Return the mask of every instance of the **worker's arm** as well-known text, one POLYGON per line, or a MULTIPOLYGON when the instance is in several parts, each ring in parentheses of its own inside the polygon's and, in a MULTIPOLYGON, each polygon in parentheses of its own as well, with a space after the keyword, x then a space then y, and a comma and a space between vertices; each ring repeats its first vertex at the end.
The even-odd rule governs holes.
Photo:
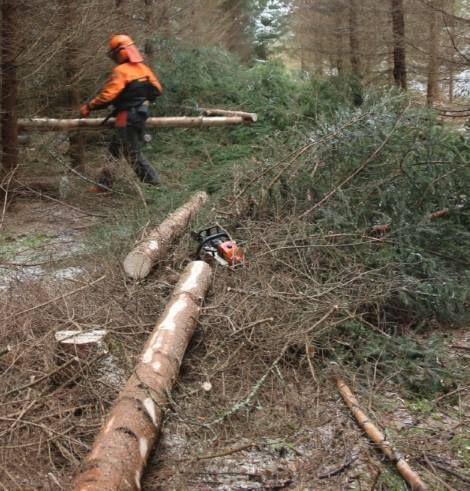
POLYGON ((99 94, 87 104, 90 110, 101 109, 106 107, 111 104, 116 97, 120 94, 125 87, 126 83, 125 76, 115 67, 110 77, 107 81, 99 94))
POLYGON ((162 85, 161 84, 159 80, 150 68, 146 67, 147 75, 149 82, 153 87, 156 91, 155 97, 162 95, 163 91, 162 85))

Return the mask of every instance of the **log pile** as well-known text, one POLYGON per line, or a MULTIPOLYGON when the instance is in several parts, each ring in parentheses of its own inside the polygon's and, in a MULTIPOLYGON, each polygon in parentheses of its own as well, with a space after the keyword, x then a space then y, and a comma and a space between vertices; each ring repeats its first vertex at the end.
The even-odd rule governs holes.
POLYGON ((183 273, 165 310, 159 319, 152 334, 145 345, 138 364, 114 405, 94 444, 82 470, 76 478, 73 487, 73 491, 124 490, 140 490, 142 474, 162 423, 163 412, 167 402, 167 396, 177 376, 185 351, 194 331, 201 308, 201 303, 209 288, 211 280, 211 269, 205 262, 196 261, 189 264, 183 273))
POLYGON ((199 192, 192 197, 186 204, 179 208, 171 214, 155 229, 128 254, 123 263, 124 269, 128 276, 134 279, 142 279, 146 277, 157 262, 166 256, 170 246, 184 231, 190 220, 195 214, 206 202, 209 196, 204 192, 199 192))

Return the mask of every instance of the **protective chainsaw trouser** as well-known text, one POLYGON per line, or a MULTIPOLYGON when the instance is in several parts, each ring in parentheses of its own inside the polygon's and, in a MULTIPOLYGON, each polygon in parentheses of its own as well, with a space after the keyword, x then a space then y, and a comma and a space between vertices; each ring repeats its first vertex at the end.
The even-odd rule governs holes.
POLYGON ((109 146, 109 151, 113 157, 117 159, 124 156, 142 182, 155 185, 159 185, 160 181, 158 173, 147 159, 142 152, 143 137, 145 128, 146 115, 139 112, 134 108, 127 111, 126 120, 120 123, 117 117, 118 123, 116 129, 109 146))

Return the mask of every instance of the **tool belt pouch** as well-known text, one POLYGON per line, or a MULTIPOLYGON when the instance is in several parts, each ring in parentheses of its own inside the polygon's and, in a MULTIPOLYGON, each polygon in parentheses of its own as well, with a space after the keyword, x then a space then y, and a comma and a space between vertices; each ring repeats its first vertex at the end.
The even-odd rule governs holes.
POLYGON ((128 112, 127 125, 137 127, 142 127, 145 123, 145 122, 148 117, 148 106, 143 105, 130 109, 128 112))
POLYGON ((118 128, 125 128, 127 125, 129 121, 129 114, 127 110, 125 110, 120 112, 116 115, 115 126, 118 128))

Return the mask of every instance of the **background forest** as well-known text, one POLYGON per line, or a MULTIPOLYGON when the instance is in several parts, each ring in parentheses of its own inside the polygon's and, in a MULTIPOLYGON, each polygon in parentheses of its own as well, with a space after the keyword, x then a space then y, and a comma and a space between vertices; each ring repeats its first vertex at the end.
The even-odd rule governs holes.
POLYGON ((120 263, 134 242, 198 190, 208 191, 211 205, 191 224, 194 231, 217 221, 227 228, 246 250, 249 266, 235 272, 216 267, 214 282, 166 414, 163 435, 143 482, 144 489, 407 489, 395 471, 362 436, 340 401, 332 380, 341 375, 355 390, 361 402, 432 489, 468 489, 469 475, 468 396, 470 199, 470 6, 466 0, 81 0, 1 0, 0 347, 0 486, 4 489, 66 489, 90 448, 104 417, 130 372, 184 265, 195 255, 189 232, 157 271, 143 283, 125 280, 120 263), (88 191, 106 157, 107 130, 27 133, 18 128, 18 117, 78 118, 78 108, 99 90, 113 65, 106 55, 110 35, 121 31, 132 36, 163 83, 164 93, 151 108, 154 116, 196 116, 205 107, 257 112, 257 123, 229 128, 148 130, 153 139, 144 150, 163 176, 161 188, 140 184, 125 164, 117 163, 119 177, 113 193, 94 197, 88 191), (54 334, 58 329, 108 329, 107 355, 58 376, 54 334))

